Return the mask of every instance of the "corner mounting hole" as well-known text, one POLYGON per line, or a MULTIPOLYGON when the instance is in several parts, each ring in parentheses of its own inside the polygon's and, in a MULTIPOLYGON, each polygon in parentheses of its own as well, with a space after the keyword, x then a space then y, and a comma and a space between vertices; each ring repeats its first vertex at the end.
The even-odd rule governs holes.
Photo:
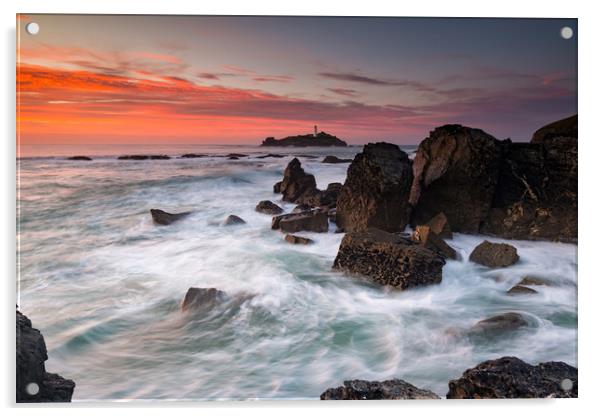
POLYGON ((26 31, 31 35, 35 35, 39 33, 40 27, 36 22, 31 22, 26 25, 26 31))
POLYGON ((570 27, 566 26, 561 28, 560 34, 562 38, 567 40, 572 38, 573 36, 573 29, 570 27))
POLYGON ((26 389, 27 394, 32 396, 37 395, 40 389, 38 384, 34 382, 27 384, 26 389))
POLYGON ((573 386, 573 381, 567 378, 565 379, 563 379, 560 384, 561 389, 565 391, 569 391, 572 390, 573 386))

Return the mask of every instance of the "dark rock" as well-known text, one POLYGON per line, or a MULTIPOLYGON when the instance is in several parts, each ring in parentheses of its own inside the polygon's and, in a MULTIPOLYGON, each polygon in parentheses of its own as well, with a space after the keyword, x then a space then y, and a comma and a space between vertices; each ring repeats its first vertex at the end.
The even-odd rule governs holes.
POLYGON ((168 225, 185 217, 191 214, 191 212, 185 212, 173 214, 157 209, 151 209, 150 212, 153 220, 156 224, 163 225, 168 225))
POLYGON ((330 222, 335 223, 336 223, 336 208, 330 208, 327 213, 328 214, 328 218, 330 222))
POLYGON ((446 216, 441 212, 431 219, 427 224, 430 228, 431 231, 436 233, 440 237, 444 239, 453 239, 452 231, 446 216))
POLYGON ((539 293, 535 290, 525 286, 519 285, 515 285, 505 293, 512 296, 516 295, 531 294, 535 294, 539 293))
POLYGON ((341 159, 336 156, 328 155, 330 156, 326 156, 322 161, 322 163, 333 164, 345 163, 349 163, 352 162, 353 159, 341 159))
POLYGON ((441 398, 431 391, 420 389, 400 379, 394 379, 381 382, 376 381, 356 380, 351 380, 345 381, 343 386, 328 389, 320 395, 320 400, 393 400, 416 399, 439 399, 441 398))
POLYGON ((93 159, 87 156, 71 156, 73 157, 69 157, 68 160, 81 161, 92 161, 93 159))
POLYGON ((305 205, 312 207, 321 207, 332 208, 336 207, 337 201, 343 186, 342 184, 338 183, 330 183, 326 190, 319 190, 309 191, 305 193, 299 198, 298 198, 297 202, 301 202, 305 205))
POLYGON ((48 358, 47 351, 44 339, 40 331, 32 327, 31 321, 24 315, 16 310, 16 403, 43 402, 70 402, 75 388, 75 383, 56 374, 46 372, 44 363, 48 358), (39 388, 36 394, 29 394, 27 388, 30 384, 39 388))
POLYGON ((448 399, 513 398, 578 397, 578 369, 563 362, 548 362, 533 366, 515 357, 503 357, 498 359, 486 361, 471 369, 466 370, 461 378, 449 381, 449 390, 447 394, 448 399), (564 380, 570 380, 570 385, 566 391, 561 387, 568 382, 564 380))
POLYGON ((492 243, 486 240, 485 240, 473 250, 469 257, 470 261, 493 268, 500 267, 506 267, 516 263, 519 259, 516 248, 506 243, 492 243))
POLYGON ((201 158, 208 157, 208 155, 204 154, 190 153, 186 153, 188 154, 183 154, 183 155, 179 157, 183 158, 201 158))
POLYGON ((281 158, 285 157, 285 155, 279 154, 274 154, 270 153, 268 154, 255 157, 261 159, 268 158, 281 158))
POLYGON ((273 192, 276 193, 281 193, 282 181, 278 181, 280 182, 275 183, 273 187, 273 192))
POLYGON ((283 194, 283 200, 289 202, 297 202, 301 197, 310 193, 317 192, 315 177, 311 174, 307 174, 301 166, 300 162, 297 158, 293 158, 284 171, 284 177, 278 190, 283 194))
POLYGON ((241 218, 235 215, 229 215, 224 221, 223 225, 228 226, 232 225, 236 225, 245 224, 246 222, 241 218))
POLYGON ((171 157, 166 155, 124 155, 118 157, 118 160, 166 160, 171 159, 171 157))
POLYGON ((445 125, 432 131, 429 137, 421 142, 413 163, 414 178, 409 201, 414 208, 412 224, 424 224, 440 212, 445 213, 452 231, 468 233, 478 233, 482 223, 488 215, 498 180, 499 167, 502 150, 500 142, 492 136, 479 129, 470 128, 459 125, 445 125))
POLYGON ((229 160, 239 160, 239 157, 233 156, 228 157, 229 160))
POLYGON ((347 176, 336 205, 337 211, 336 221, 338 226, 348 232, 362 230, 372 227, 388 231, 400 231, 404 229, 409 221, 410 207, 408 203, 408 198, 412 181, 412 167, 406 153, 400 150, 398 146, 387 143, 376 143, 364 146, 363 152, 357 154, 348 169, 347 176))
POLYGON ((399 235, 372 228, 367 230, 348 233, 343 238, 333 265, 333 269, 366 276, 378 284, 389 286, 402 290, 414 287, 440 283, 442 278, 442 268, 445 263, 444 258, 436 253, 413 242, 409 239, 399 235))
POLYGON ((285 214, 278 216, 272 218, 272 229, 281 229, 283 232, 292 233, 300 231, 327 232, 328 230, 328 217, 326 213, 318 210, 300 213, 285 214))
POLYGON ((478 322, 467 331, 469 336, 479 335, 486 336, 492 336, 503 335, 510 331, 514 331, 520 328, 528 325, 528 324, 521 314, 513 312, 510 312, 495 316, 485 319, 478 322))
POLYGON ((225 292, 223 292, 214 288, 198 288, 192 287, 188 289, 181 305, 181 311, 197 310, 201 309, 206 310, 210 309, 216 306, 219 302, 224 300, 226 296, 225 292))
POLYGON ((292 244, 299 244, 304 245, 313 244, 313 240, 312 240, 308 238, 298 236, 290 234, 287 234, 284 239, 288 242, 292 244))
POLYGON ((554 137, 548 135, 535 143, 512 143, 508 141, 503 143, 503 155, 496 189, 489 214, 481 226, 481 232, 512 239, 549 240, 575 243, 577 239, 578 173, 577 139, 569 137, 554 137))
POLYGON ((238 159, 244 157, 248 157, 248 155, 247 154, 237 153, 230 153, 225 156, 226 157, 231 159, 233 158, 238 159))
POLYGON ((551 123, 537 130, 532 136, 531 143, 541 143, 549 139, 553 139, 559 137, 565 137, 577 139, 578 137, 578 116, 575 115, 570 117, 551 123))
POLYGON ((300 204, 298 204, 292 211, 292 213, 300 213, 313 210, 311 209, 313 208, 309 205, 304 203, 300 204))
POLYGON ((457 259, 457 252, 451 247, 436 233, 431 230, 429 226, 417 226, 412 236, 413 241, 428 249, 432 250, 439 253, 449 259, 457 259))
POLYGON ((278 140, 273 137, 268 137, 262 142, 261 146, 290 146, 297 147, 320 146, 347 146, 346 142, 341 140, 335 136, 328 134, 324 132, 320 132, 315 136, 312 134, 293 136, 286 137, 278 140))
POLYGON ((255 209, 258 212, 271 215, 275 215, 279 214, 283 212, 282 208, 276 204, 268 200, 263 200, 265 201, 260 201, 257 205, 255 209))

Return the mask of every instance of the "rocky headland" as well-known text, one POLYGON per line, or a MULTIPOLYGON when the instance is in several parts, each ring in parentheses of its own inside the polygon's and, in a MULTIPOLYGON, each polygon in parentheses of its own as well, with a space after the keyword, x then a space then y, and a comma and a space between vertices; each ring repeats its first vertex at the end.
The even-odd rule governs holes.
POLYGON ((311 134, 290 136, 280 139, 276 139, 273 137, 267 137, 261 144, 261 146, 273 146, 308 147, 320 147, 343 146, 347 146, 347 143, 333 135, 324 132, 320 132, 315 135, 311 134))

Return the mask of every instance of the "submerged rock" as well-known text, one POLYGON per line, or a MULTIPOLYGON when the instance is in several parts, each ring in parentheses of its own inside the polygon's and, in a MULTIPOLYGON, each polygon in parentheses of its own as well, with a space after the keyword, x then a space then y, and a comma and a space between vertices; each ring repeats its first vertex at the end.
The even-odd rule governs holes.
POLYGON ((156 224, 163 225, 168 225, 185 217, 191 214, 191 212, 185 212, 173 214, 157 209, 151 209, 150 212, 153 220, 156 224))
POLYGON ((224 300, 226 296, 226 293, 214 288, 200 288, 190 287, 188 290, 181 304, 181 310, 184 311, 204 309, 210 309, 217 305, 217 303, 224 300))
POLYGON ((246 221, 245 221, 241 218, 235 215, 229 215, 224 221, 223 225, 227 226, 234 225, 246 224, 246 221))
POLYGON ((444 212, 453 231, 467 233, 478 233, 482 223, 488 215, 498 179, 500 159, 502 151, 500 142, 492 136, 479 129, 475 129, 458 125, 445 125, 434 130, 420 144, 413 163, 414 177, 409 201, 413 207, 413 224, 424 224, 439 213, 444 212))
POLYGON ((406 154, 398 146, 387 143, 372 143, 365 146, 362 153, 357 154, 348 169, 347 176, 336 205, 337 210, 336 221, 338 226, 348 232, 362 230, 373 227, 392 232, 403 230, 409 221, 410 207, 408 201, 409 194, 412 183, 412 171, 411 162, 406 154))
POLYGON ((531 276, 526 276, 521 279, 521 280, 518 284, 518 285, 527 286, 544 285, 549 286, 550 282, 540 278, 531 276))
POLYGON ((519 284, 514 286, 506 292, 509 295, 513 296, 518 295, 531 294, 535 294, 539 293, 535 290, 525 286, 523 286, 519 284))
POLYGON ((122 155, 124 156, 120 156, 116 159, 121 160, 166 160, 171 159, 171 157, 166 155, 122 155))
POLYGON ((431 230, 429 226, 417 226, 412 236, 412 240, 424 247, 437 252, 450 259, 457 259, 457 252, 451 247, 436 233, 431 230))
POLYGON ((300 161, 295 157, 287 166, 284 172, 284 177, 278 188, 278 191, 283 194, 283 200, 289 202, 297 202, 304 194, 316 192, 317 191, 315 178, 312 174, 307 174, 301 166, 300 161))
POLYGON ((93 159, 87 156, 74 156, 66 158, 69 160, 78 161, 92 161, 93 159))
POLYGON ((516 263, 519 259, 516 248, 506 243, 492 243, 486 240, 485 240, 473 250, 469 257, 470 261, 492 268, 502 267, 506 267, 516 263))
POLYGON ((578 369, 563 362, 547 362, 532 366, 515 357, 503 357, 498 359, 483 362, 473 368, 466 370, 460 378, 449 381, 449 390, 446 397, 452 399, 519 398, 578 397, 578 369))
POLYGON ((370 229, 362 231, 347 233, 343 239, 333 265, 334 269, 370 277, 376 283, 402 290, 414 287, 440 283, 442 278, 442 268, 445 263, 444 257, 415 243, 409 239, 401 236, 376 229, 370 229))
POLYGON ((255 209, 258 212, 266 214, 274 215, 279 214, 283 212, 282 208, 276 204, 268 200, 263 200, 265 201, 260 201, 257 205, 255 209))
POLYGON ((441 212, 431 219, 426 225, 429 226, 430 230, 436 233, 440 237, 444 239, 453 239, 452 231, 446 216, 441 212))
POLYGON ((314 241, 308 238, 298 236, 290 234, 287 234, 284 239, 288 242, 292 244, 297 244, 306 245, 313 244, 314 241))
POLYGON ((191 153, 187 153, 180 156, 180 158, 201 158, 208 157, 208 155, 204 154, 191 153))
POLYGON ((510 331, 513 331, 525 326, 528 326, 528 323, 521 314, 513 312, 508 312, 485 319, 478 322, 467 331, 469 336, 479 335, 486 336, 493 336, 502 335, 510 331))
POLYGON ((352 159, 341 159, 336 156, 328 155, 330 156, 326 156, 322 161, 322 163, 331 164, 348 163, 352 162, 352 159))
POLYGON ((272 218, 272 229, 279 229, 284 232, 291 233, 301 231, 328 232, 328 214, 319 210, 315 210, 299 213, 284 214, 272 218))
POLYGON ((286 156, 287 155, 277 154, 270 153, 268 154, 255 157, 261 159, 268 158, 282 158, 286 156))
POLYGON ((44 339, 40 331, 32 327, 31 321, 24 315, 16 310, 16 403, 43 402, 70 402, 75 388, 75 383, 56 374, 46 372, 44 363, 48 358, 47 351, 44 339))
POLYGON ((394 379, 381 382, 376 381, 356 380, 350 380, 344 381, 343 386, 328 389, 320 395, 320 400, 393 400, 416 399, 439 399, 441 398, 431 391, 418 388, 400 379, 394 379))

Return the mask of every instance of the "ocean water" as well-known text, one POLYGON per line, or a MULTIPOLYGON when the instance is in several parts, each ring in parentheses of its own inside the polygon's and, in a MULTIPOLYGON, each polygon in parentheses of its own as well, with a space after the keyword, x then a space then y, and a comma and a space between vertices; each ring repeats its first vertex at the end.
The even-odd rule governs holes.
POLYGON ((253 210, 259 200, 270 199, 290 212, 295 205, 281 202, 272 190, 293 154, 321 156, 315 159, 299 156, 305 170, 315 175, 319 188, 345 179, 348 164, 321 164, 323 155, 351 157, 362 148, 268 149, 245 146, 114 146, 62 147, 22 146, 18 163, 18 223, 19 307, 44 334, 49 352, 47 368, 77 382, 73 401, 139 399, 318 399, 321 392, 348 379, 384 380, 397 377, 445 396, 448 381, 483 360, 511 354, 531 363, 555 360, 577 365, 577 245, 544 242, 510 241, 519 250, 520 262, 508 268, 491 270, 467 261, 469 253, 485 237, 456 234, 448 243, 461 254, 461 260, 446 262, 442 284, 403 292, 387 290, 360 279, 330 270, 343 234, 334 234, 334 225, 328 234, 300 233, 317 241, 313 246, 295 246, 284 242, 282 233, 270 229, 271 217, 253 210), (502 338, 478 340, 455 335, 483 318, 509 311, 522 312, 530 326, 502 338), (214 287, 228 293, 228 300, 206 314, 181 313, 180 304, 188 287, 214 287), (136 153, 179 155, 186 152, 211 153, 209 158, 142 161, 118 161, 115 155, 136 153), (504 293, 526 275, 543 277, 553 285, 536 287, 537 295, 509 297, 504 293), (152 207, 172 212, 193 211, 192 216, 166 227, 153 225, 149 212, 152 207), (223 227, 220 222, 232 213, 248 221, 244 226, 223 227), (248 153, 250 157, 232 161, 218 156, 233 152, 248 153), (93 155, 93 162, 67 161, 64 156, 93 155), (287 154, 285 158, 256 159, 267 152, 287 154))

